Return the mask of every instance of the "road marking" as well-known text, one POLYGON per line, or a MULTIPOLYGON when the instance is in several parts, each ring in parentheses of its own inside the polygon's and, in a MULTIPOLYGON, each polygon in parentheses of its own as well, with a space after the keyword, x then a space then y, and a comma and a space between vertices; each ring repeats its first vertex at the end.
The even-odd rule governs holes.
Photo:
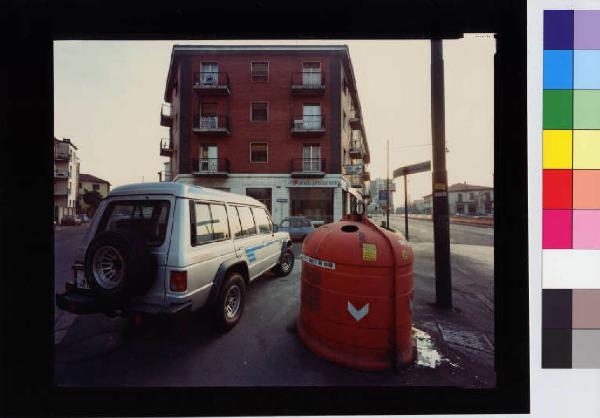
POLYGON ((357 322, 359 321, 368 314, 369 308, 369 303, 367 303, 359 310, 356 309, 353 304, 349 301, 348 302, 347 309, 352 316, 357 322))

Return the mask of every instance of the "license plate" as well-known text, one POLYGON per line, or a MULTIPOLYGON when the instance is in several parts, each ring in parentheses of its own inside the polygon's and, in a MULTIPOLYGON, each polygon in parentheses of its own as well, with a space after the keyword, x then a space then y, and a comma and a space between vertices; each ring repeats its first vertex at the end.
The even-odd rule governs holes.
POLYGON ((84 289, 90 289, 90 287, 85 276, 85 274, 83 270, 76 270, 77 274, 77 288, 84 289))

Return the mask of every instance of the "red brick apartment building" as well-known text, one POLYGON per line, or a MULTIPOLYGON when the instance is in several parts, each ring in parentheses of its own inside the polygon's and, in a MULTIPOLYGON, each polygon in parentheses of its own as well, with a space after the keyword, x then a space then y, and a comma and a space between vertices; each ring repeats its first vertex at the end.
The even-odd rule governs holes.
POLYGON ((368 198, 368 174, 369 152, 348 46, 190 46, 174 45, 172 52, 161 115, 161 125, 169 128, 168 138, 161 139, 160 155, 169 157, 167 177, 175 181, 215 188, 252 196, 264 202, 277 222, 290 215, 303 215, 318 223, 336 221, 351 210, 354 202, 368 198))

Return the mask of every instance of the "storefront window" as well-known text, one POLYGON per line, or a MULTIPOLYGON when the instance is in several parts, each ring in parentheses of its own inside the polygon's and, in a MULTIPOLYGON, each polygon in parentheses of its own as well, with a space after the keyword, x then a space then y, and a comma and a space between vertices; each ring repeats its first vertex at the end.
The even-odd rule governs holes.
POLYGON ((258 200, 262 203, 265 204, 269 212, 272 213, 272 188, 246 188, 246 195, 258 200))
POLYGON ((321 221, 327 223, 333 222, 333 204, 334 188, 290 188, 290 204, 291 216, 304 216, 313 221, 321 221))

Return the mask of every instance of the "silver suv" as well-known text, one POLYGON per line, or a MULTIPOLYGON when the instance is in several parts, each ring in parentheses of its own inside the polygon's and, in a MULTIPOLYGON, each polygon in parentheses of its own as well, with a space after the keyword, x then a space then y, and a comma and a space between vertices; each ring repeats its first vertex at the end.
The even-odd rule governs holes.
POLYGON ((280 276, 289 275, 295 263, 291 240, 288 232, 278 232, 264 204, 250 197, 206 188, 170 182, 125 185, 115 188, 101 203, 84 238, 73 266, 74 280, 67 283, 65 293, 55 295, 59 309, 81 314, 102 312, 111 316, 124 316, 134 313, 175 315, 208 306, 218 327, 225 331, 236 325, 243 313, 247 283, 270 270, 280 276))

